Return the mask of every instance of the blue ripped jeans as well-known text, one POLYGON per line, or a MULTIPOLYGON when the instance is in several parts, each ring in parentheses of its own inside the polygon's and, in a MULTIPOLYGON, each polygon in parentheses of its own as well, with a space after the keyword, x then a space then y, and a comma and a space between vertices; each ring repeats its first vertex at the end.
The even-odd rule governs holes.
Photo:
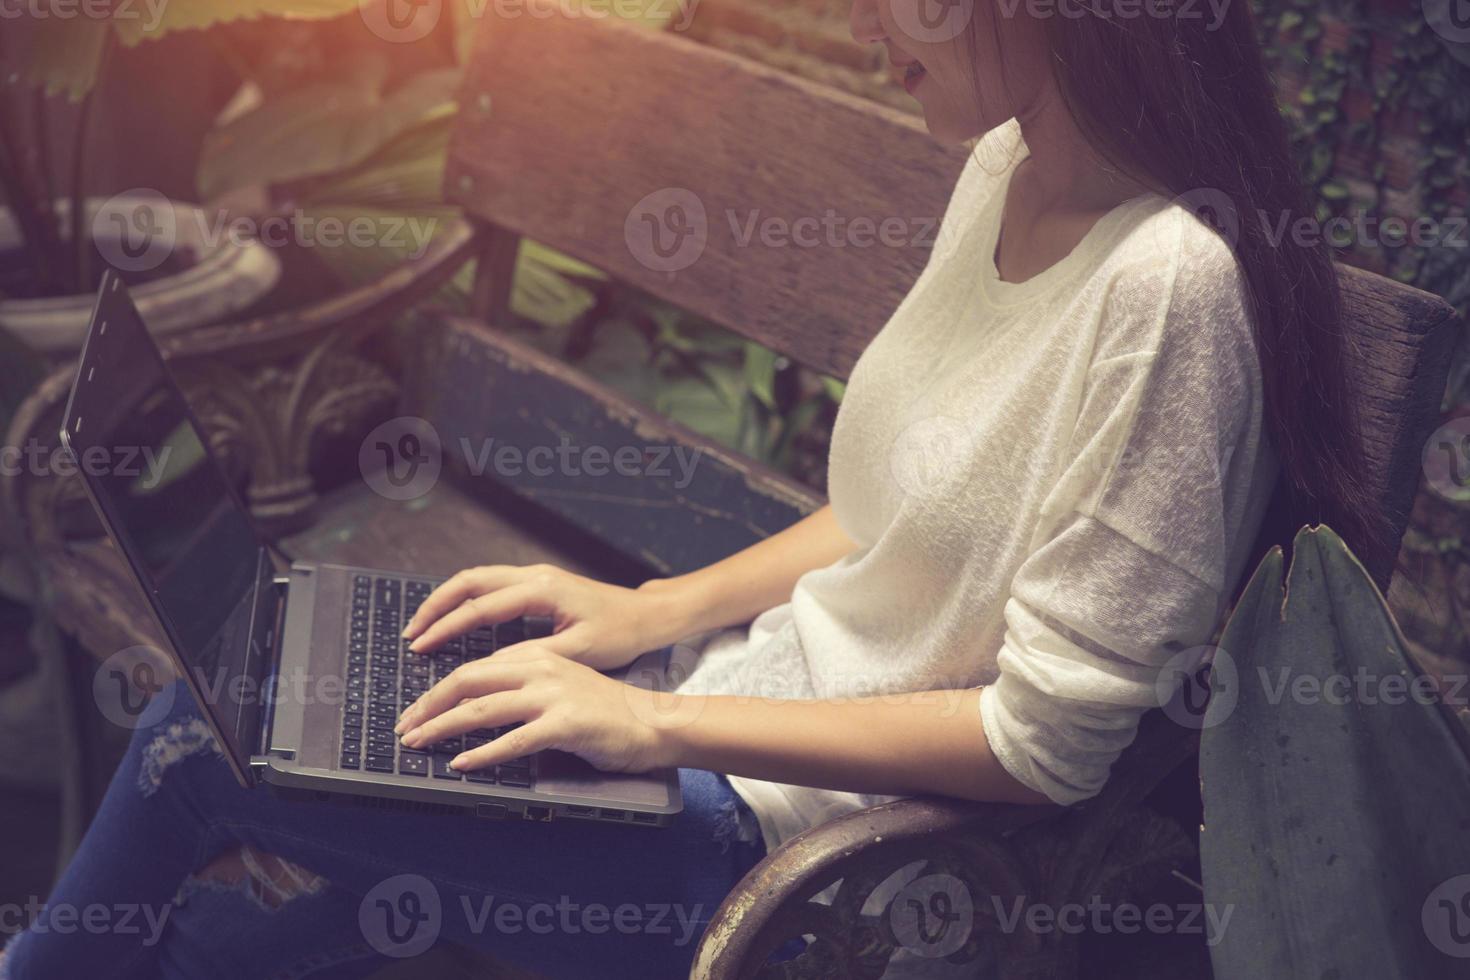
POLYGON ((419 954, 444 941, 473 946, 500 960, 546 977, 687 977, 698 938, 724 896, 765 853, 752 815, 722 776, 699 770, 680 771, 685 808, 668 829, 647 829, 577 821, 539 823, 400 813, 276 798, 268 789, 242 790, 222 759, 187 690, 180 688, 167 719, 138 731, 76 856, 42 910, 30 910, 29 926, 14 938, 0 962, 0 979, 45 980, 67 977, 210 978, 339 978, 367 976, 395 959, 419 954), (235 852, 251 873, 229 878, 194 874, 235 852))

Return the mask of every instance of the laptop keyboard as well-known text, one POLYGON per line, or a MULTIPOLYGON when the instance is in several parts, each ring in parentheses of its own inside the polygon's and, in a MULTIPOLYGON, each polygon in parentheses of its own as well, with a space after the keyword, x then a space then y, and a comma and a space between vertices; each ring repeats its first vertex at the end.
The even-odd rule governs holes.
POLYGON ((464 661, 478 659, 526 637, 524 621, 518 620, 479 629, 449 642, 427 655, 412 654, 400 636, 405 624, 434 588, 434 583, 388 576, 358 575, 353 578, 346 667, 346 701, 344 706, 340 760, 343 769, 529 789, 533 780, 533 757, 523 757, 464 774, 452 770, 448 763, 461 752, 484 744, 514 727, 476 730, 416 751, 401 745, 393 730, 401 711, 464 661))

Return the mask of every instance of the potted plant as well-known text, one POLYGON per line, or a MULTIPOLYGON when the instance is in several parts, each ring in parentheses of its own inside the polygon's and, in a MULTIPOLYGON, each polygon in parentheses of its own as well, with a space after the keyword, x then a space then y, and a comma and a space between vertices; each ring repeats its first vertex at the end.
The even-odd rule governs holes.
POLYGON ((85 332, 95 286, 105 263, 123 273, 150 328, 160 333, 197 326, 238 312, 271 290, 281 274, 278 258, 265 245, 223 233, 200 208, 143 187, 110 197, 88 197, 84 190, 97 87, 110 57, 120 46, 135 47, 180 30, 198 31, 226 21, 270 15, 316 18, 336 16, 357 6, 357 0, 197 0, 167 5, 101 3, 67 11, 42 5, 29 6, 23 18, 7 21, 0 51, 7 65, 0 119, 0 276, 0 328, 37 351, 62 352, 76 348, 85 332), (54 153, 57 129, 64 129, 70 153, 54 153))

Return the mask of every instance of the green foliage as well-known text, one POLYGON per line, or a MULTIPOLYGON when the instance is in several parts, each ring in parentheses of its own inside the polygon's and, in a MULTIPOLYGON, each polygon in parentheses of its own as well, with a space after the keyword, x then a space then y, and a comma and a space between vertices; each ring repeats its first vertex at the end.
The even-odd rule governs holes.
POLYGON ((163 5, 156 25, 136 4, 132 9, 138 15, 105 19, 78 15, 70 17, 56 16, 6 20, 6 31, 28 32, 23 49, 30 54, 22 75, 31 83, 42 87, 49 93, 65 93, 74 100, 82 97, 95 83, 104 51, 110 39, 132 46, 178 30, 207 28, 217 24, 270 16, 290 16, 296 19, 319 19, 335 17, 356 9, 360 0, 189 0, 163 5))
POLYGON ((1439 697, 1455 698, 1456 681, 1412 660, 1381 593, 1340 538, 1326 527, 1299 531, 1284 583, 1281 551, 1269 553, 1248 584, 1223 632, 1211 671, 1212 698, 1202 720, 1200 776, 1204 807, 1201 853, 1205 902, 1232 915, 1210 946, 1214 975, 1224 978, 1287 977, 1452 977, 1454 893, 1443 886, 1470 867, 1470 842, 1461 823, 1470 801, 1467 731, 1439 697))
MULTIPOLYGON (((449 140, 458 110, 454 98, 462 70, 455 66, 424 71, 390 85, 383 53, 369 50, 344 59, 344 67, 328 79, 270 95, 208 136, 197 181, 206 198, 251 185, 267 185, 277 199, 288 201, 295 220, 314 223, 330 218, 342 223, 370 221, 378 228, 410 228, 406 238, 320 249, 316 255, 349 286, 374 280, 408 259, 426 244, 422 230, 444 231, 459 215, 444 201, 441 188, 449 140)), ((800 436, 831 411, 841 394, 840 382, 798 377, 794 367, 772 352, 607 279, 601 272, 533 241, 522 241, 510 308, 530 341, 705 435, 766 462, 791 466, 800 436)), ((455 50, 461 60, 467 56, 476 24, 464 3, 451 6, 457 15, 455 50)), ((436 300, 443 305, 466 310, 473 270, 466 270, 436 300)))
MULTIPOLYGON (((1452 213, 1451 191, 1470 182, 1470 99, 1470 70, 1427 25, 1419 3, 1394 6, 1359 0, 1336 0, 1325 8, 1315 0, 1253 0, 1269 65, 1282 76, 1306 73, 1298 99, 1283 106, 1306 179, 1317 195, 1317 216, 1323 220, 1359 212, 1378 219, 1392 215, 1384 143, 1396 124, 1410 114, 1419 116, 1420 152, 1415 181, 1423 217, 1441 220, 1452 213), (1349 153, 1368 162, 1369 186, 1344 182, 1339 158, 1349 153), (1323 24, 1330 22, 1345 41, 1340 45, 1323 45, 1323 24), (1366 118, 1353 119, 1348 102, 1366 97, 1370 103, 1366 118), (1385 44, 1391 44, 1391 58, 1381 57, 1385 44)), ((1464 313, 1470 309, 1470 266, 1460 245, 1409 241, 1387 248, 1386 272, 1394 278, 1445 297, 1464 313)), ((1452 386, 1446 401, 1457 402, 1470 398, 1470 387, 1452 386)), ((1470 353, 1470 344, 1462 344, 1457 360, 1462 364, 1470 353)), ((1349 251, 1343 256, 1346 261, 1364 258, 1349 251)), ((1466 371, 1458 369, 1455 378, 1466 378, 1466 371)))
MULTIPOLYGON (((278 184, 342 173, 369 163, 375 155, 394 152, 393 143, 398 137, 452 117, 456 111, 455 92, 461 74, 457 68, 432 69, 413 76, 391 89, 387 88, 388 63, 385 57, 356 58, 349 75, 289 91, 213 131, 206 139, 197 182, 201 195, 207 199, 236 188, 258 184, 278 184)), ((429 157, 435 147, 420 144, 394 153, 399 162, 429 157)))

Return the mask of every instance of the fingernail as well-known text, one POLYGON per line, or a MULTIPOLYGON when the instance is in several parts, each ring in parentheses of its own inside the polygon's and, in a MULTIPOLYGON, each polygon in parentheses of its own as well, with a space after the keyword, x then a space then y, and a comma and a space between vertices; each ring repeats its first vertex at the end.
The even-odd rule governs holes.
POLYGON ((421 728, 414 728, 401 738, 404 742, 412 747, 416 747, 420 738, 421 728))
POLYGON ((456 770, 461 769, 466 760, 464 755, 460 755, 451 760, 449 764, 449 767, 456 770))
POLYGON ((406 639, 411 639, 413 634, 412 626, 410 625, 403 630, 401 634, 401 638, 406 639))

